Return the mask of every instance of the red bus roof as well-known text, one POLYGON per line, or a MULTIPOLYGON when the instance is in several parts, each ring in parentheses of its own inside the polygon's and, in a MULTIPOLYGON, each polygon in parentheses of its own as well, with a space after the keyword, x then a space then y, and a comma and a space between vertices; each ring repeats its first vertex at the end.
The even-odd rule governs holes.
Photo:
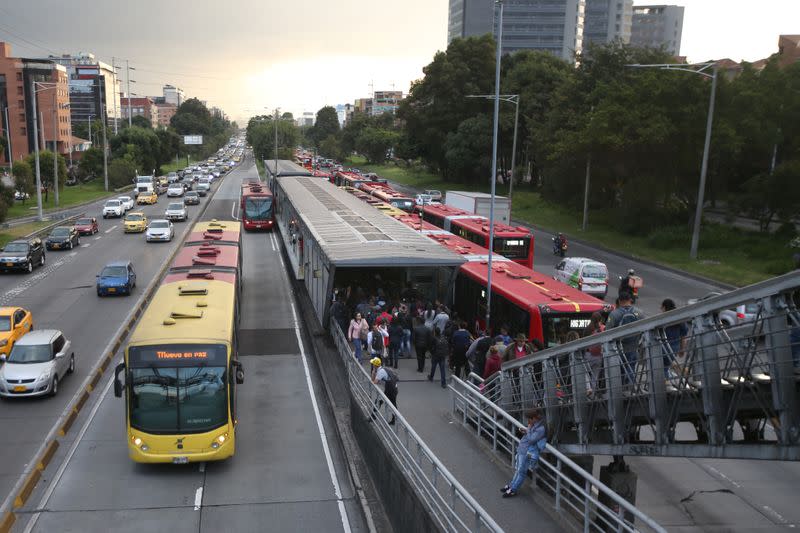
POLYGON ((188 246, 180 250, 170 266, 170 270, 181 269, 189 269, 194 268, 207 269, 223 267, 228 268, 237 269, 239 265, 239 248, 232 246, 205 245, 203 246, 188 246))
MULTIPOLYGON (((492 291, 502 296, 519 307, 533 309, 537 306, 541 312, 590 312, 601 311, 610 306, 606 303, 558 281, 513 262, 493 263, 492 291)), ((462 265, 459 269, 460 275, 466 275, 485 286, 488 282, 488 262, 470 262, 462 265)))
MULTIPOLYGON (((404 216, 394 216, 395 219, 436 241, 441 245, 458 254, 463 256, 468 261, 488 261, 488 249, 484 247, 453 234, 419 218, 418 216, 412 215, 406 215, 404 216)), ((508 262, 510 260, 495 253, 493 256, 493 261, 502 262, 508 262)))
POLYGON ((199 231, 192 231, 187 238, 185 242, 185 246, 199 246, 208 243, 231 245, 239 246, 240 235, 238 231, 223 231, 219 232, 199 231))
MULTIPOLYGON (((451 219, 451 224, 454 224, 476 233, 482 233, 488 236, 489 232, 489 222, 487 218, 481 215, 477 215, 461 209, 442 204, 427 204, 429 205, 417 206, 417 210, 432 215, 442 218, 453 217, 462 217, 464 218, 451 219)), ((504 238, 523 237, 531 235, 530 230, 521 226, 512 226, 499 222, 494 222, 495 237, 504 238)))
POLYGON ((241 195, 244 197, 271 197, 272 193, 266 185, 262 183, 247 182, 243 182, 241 188, 241 195))
POLYGON ((162 285, 179 281, 196 281, 211 280, 222 281, 233 284, 236 284, 236 273, 232 271, 228 272, 220 271, 213 271, 209 269, 194 269, 187 271, 169 272, 162 281, 162 285))

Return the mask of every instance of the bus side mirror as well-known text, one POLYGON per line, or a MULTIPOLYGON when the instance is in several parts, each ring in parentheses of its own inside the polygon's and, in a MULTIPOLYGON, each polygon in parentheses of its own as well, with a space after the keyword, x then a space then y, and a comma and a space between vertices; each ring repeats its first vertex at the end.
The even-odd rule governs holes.
POLYGON ((243 367, 241 363, 242 362, 234 361, 236 384, 244 384, 244 374, 243 367))
POLYGON ((122 392, 124 387, 122 383, 119 378, 120 372, 125 370, 125 362, 119 364, 115 367, 114 378, 114 395, 118 398, 122 397, 122 392))

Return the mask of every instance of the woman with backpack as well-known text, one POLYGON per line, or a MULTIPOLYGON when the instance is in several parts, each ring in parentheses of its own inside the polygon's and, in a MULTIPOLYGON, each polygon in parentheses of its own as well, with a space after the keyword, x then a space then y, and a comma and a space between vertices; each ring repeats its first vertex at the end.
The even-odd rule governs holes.
POLYGON ((386 354, 384 339, 384 332, 388 340, 388 332, 378 324, 376 323, 368 334, 367 344, 371 358, 378 357, 382 359, 385 358, 386 354))

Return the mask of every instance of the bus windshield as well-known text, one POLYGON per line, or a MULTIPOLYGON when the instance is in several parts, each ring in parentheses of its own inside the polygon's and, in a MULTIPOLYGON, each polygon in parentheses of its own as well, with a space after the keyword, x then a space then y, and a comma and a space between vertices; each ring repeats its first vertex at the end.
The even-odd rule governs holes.
POLYGON ((197 433, 210 431, 227 423, 228 419, 227 400, 227 370, 225 345, 171 345, 159 347, 147 346, 129 348, 130 376, 130 423, 133 428, 153 434, 197 433))
POLYGON ((247 197, 245 203, 245 215, 248 220, 267 220, 271 218, 272 198, 270 197, 247 197))
POLYGON ((494 252, 510 259, 523 259, 527 258, 529 254, 530 238, 525 237, 507 238, 498 238, 496 237, 494 241, 494 252))
POLYGON ((568 313, 564 314, 542 314, 542 324, 544 345, 546 348, 562 344, 569 341, 568 336, 575 337, 569 333, 574 331, 579 338, 584 336, 589 325, 591 317, 591 313, 568 313))

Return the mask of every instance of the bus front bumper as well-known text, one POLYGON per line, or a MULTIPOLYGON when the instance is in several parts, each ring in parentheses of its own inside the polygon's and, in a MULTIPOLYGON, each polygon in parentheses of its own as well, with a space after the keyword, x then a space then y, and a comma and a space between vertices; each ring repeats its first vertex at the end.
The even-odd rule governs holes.
POLYGON ((225 427, 212 432, 183 437, 179 436, 150 435, 134 433, 129 435, 128 444, 129 456, 135 463, 164 463, 181 464, 223 460, 234 455, 235 448, 233 435, 233 431, 225 427))

